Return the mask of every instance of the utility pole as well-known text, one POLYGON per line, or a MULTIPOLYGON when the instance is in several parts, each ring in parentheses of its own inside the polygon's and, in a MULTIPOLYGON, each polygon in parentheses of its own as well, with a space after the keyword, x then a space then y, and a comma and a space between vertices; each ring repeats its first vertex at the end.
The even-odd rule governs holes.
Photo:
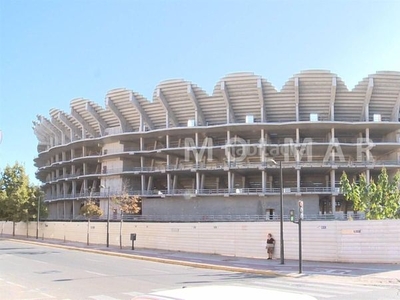
POLYGON ((302 264, 302 233, 301 224, 304 217, 303 206, 303 201, 301 200, 299 200, 299 218, 298 222, 299 236, 299 273, 300 275, 303 271, 302 264))
POLYGON ((39 228, 40 212, 40 202, 41 198, 39 195, 38 199, 37 212, 37 222, 36 235, 36 239, 38 239, 39 233, 39 228))
POLYGON ((301 225, 302 221, 304 218, 304 204, 302 200, 299 200, 298 203, 298 207, 299 217, 297 222, 295 221, 294 214, 294 210, 290 210, 290 221, 298 225, 298 231, 299 249, 299 273, 300 275, 303 271, 302 262, 302 230, 301 225))
POLYGON ((108 190, 107 191, 107 223, 106 242, 106 246, 109 247, 109 240, 110 232, 109 234, 110 226, 110 186, 106 187, 105 185, 100 185, 100 188, 108 190))
POLYGON ((284 264, 284 244, 283 225, 283 220, 284 216, 283 211, 283 178, 282 165, 282 161, 279 161, 280 175, 280 263, 283 264, 284 264))

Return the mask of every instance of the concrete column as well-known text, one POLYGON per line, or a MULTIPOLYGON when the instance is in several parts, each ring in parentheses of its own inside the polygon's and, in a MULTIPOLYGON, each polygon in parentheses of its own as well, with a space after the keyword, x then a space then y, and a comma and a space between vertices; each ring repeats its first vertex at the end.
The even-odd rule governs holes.
POLYGON ((60 183, 57 183, 56 186, 56 191, 57 197, 61 197, 62 196, 61 193, 61 188, 60 183))
MULTIPOLYGON (((171 190, 171 175, 167 170, 167 193, 170 194, 171 190)), ((170 156, 168 153, 167 158, 167 167, 170 166, 170 156)))
POLYGON ((77 183, 74 179, 72 182, 72 195, 75 197, 77 193, 76 191, 77 185, 77 183))
POLYGON ((83 189, 85 193, 90 193, 89 189, 88 191, 89 187, 88 184, 87 179, 84 179, 83 182, 84 189, 83 189))
MULTIPOLYGON (((230 151, 226 151, 227 157, 228 166, 230 167, 231 160, 230 149, 228 150, 230 151)), ((231 131, 227 130, 227 141, 226 146, 230 145, 230 132, 231 131)))
POLYGON ((261 171, 262 179, 262 193, 265 193, 266 191, 266 180, 267 176, 266 175, 266 171, 264 170, 261 171))
POLYGON ((301 184, 301 170, 299 169, 297 169, 297 191, 300 192, 301 184))
POLYGON ((174 175, 173 178, 173 185, 172 189, 175 190, 177 185, 177 178, 178 180, 177 175, 174 175))
MULTIPOLYGON (((366 143, 368 143, 369 145, 370 133, 369 128, 366 128, 365 131, 365 135, 366 143)), ((371 157, 369 147, 367 147, 366 152, 366 158, 367 162, 370 162, 371 157)), ((369 183, 369 178, 368 181, 369 183)))
POLYGON ((153 184, 153 176, 149 176, 148 180, 147 191, 152 191, 154 187, 153 184))
POLYGON ((336 210, 336 196, 334 195, 332 195, 331 200, 331 204, 332 214, 335 214, 336 210))
POLYGON ((142 114, 140 114, 139 117, 139 132, 145 131, 144 130, 144 124, 142 114))
MULTIPOLYGON (((198 126, 199 122, 198 124, 199 114, 196 106, 195 111, 195 126, 198 126)), ((203 124, 201 125, 206 125, 204 124, 203 124)))
POLYGON ((146 182, 145 175, 141 175, 141 194, 144 194, 146 189, 145 184, 146 182))
POLYGON ((195 183, 196 189, 195 187, 197 193, 200 189, 200 175, 198 171, 196 171, 196 185, 195 183))
MULTIPOLYGON (((260 136, 261 134, 260 143, 260 148, 259 148, 261 152, 260 158, 261 160, 261 164, 264 166, 266 162, 265 153, 265 130, 263 129, 261 129, 260 136)), ((266 172, 263 168, 261 171, 261 176, 262 180, 261 185, 262 189, 262 193, 265 193, 266 189, 266 172)))
POLYGON ((83 188, 85 193, 88 192, 88 188, 87 179, 84 179, 83 182, 83 188))
MULTIPOLYGON (((335 174, 335 170, 331 170, 330 172, 331 186, 332 193, 334 192, 336 178, 335 174)), ((333 213, 335 213, 336 209, 336 196, 332 194, 331 198, 332 210, 333 213)))
POLYGON ((232 175, 230 169, 228 172, 228 187, 229 193, 231 193, 232 187, 232 175))
POLYGON ((63 182, 63 197, 66 197, 67 193, 67 190, 68 186, 66 182, 63 182))
MULTIPOLYGON (((142 174, 141 177, 141 194, 144 194, 146 189, 145 184, 146 178, 145 180, 145 175, 142 174)), ((143 171, 144 165, 144 157, 142 156, 140 158, 140 162, 141 168, 143 171)), ((142 151, 143 144, 143 140, 144 139, 140 138, 140 147, 142 151)))

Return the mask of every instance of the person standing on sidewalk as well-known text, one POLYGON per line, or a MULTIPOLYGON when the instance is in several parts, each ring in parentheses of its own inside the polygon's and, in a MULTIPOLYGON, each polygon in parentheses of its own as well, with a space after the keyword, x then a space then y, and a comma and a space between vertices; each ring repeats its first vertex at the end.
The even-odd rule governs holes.
POLYGON ((271 233, 269 233, 267 237, 266 246, 267 251, 268 255, 268 260, 272 259, 273 254, 275 245, 275 239, 273 238, 271 233))

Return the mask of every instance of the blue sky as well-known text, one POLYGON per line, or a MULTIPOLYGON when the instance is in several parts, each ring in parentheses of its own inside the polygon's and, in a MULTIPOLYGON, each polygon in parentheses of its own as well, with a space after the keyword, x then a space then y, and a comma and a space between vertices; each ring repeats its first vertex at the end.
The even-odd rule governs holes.
POLYGON ((0 0, 0 129, 3 133, 3 139, 0 145, 0 169, 17 161, 24 164, 32 182, 36 183, 33 160, 37 155, 37 140, 32 129, 32 123, 38 113, 47 117, 51 107, 70 112, 69 104, 72 99, 79 97, 91 99, 104 107, 104 98, 108 90, 121 87, 135 90, 150 99, 157 84, 163 80, 178 78, 189 80, 211 93, 217 81, 228 73, 244 71, 253 72, 266 78, 278 89, 294 74, 306 69, 323 69, 330 70, 342 78, 350 89, 366 76, 380 70, 400 70, 400 1, 334 1, 307 1, 303 0, 283 1, 207 0, 165 1, 80 0, 58 1, 53 0, 21 1, 0 0))

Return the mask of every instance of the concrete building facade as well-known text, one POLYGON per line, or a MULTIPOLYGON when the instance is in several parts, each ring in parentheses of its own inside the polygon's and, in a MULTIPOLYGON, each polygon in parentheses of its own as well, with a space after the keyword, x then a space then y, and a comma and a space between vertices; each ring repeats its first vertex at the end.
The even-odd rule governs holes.
POLYGON ((296 209, 299 198, 305 202, 305 216, 349 213, 353 208, 341 196, 339 181, 344 170, 351 179, 364 172, 368 179, 377 177, 384 166, 391 177, 400 168, 400 72, 378 72, 363 79, 350 91, 338 76, 328 71, 312 70, 295 74, 278 92, 266 79, 251 73, 237 73, 228 75, 216 83, 212 96, 191 82, 183 80, 171 80, 160 83, 156 88, 151 102, 137 92, 125 89, 115 89, 108 92, 105 98, 105 108, 88 99, 73 99, 68 113, 57 109, 50 110, 50 117, 39 116, 34 125, 34 131, 39 141, 38 156, 35 160, 38 170, 36 176, 42 182, 50 212, 50 219, 73 219, 79 217, 81 202, 90 197, 99 199, 101 208, 105 211, 108 197, 126 192, 142 197, 142 216, 208 216, 256 215, 274 219, 279 213, 281 191, 284 199, 284 215, 288 215, 290 209, 296 209))

